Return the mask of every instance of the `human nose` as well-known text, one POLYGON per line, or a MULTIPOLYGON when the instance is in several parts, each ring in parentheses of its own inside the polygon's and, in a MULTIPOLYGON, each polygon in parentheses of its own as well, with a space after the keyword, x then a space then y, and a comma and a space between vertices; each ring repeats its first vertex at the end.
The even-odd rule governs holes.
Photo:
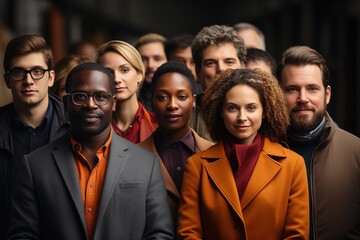
POLYGON ((240 109, 238 112, 237 120, 238 119, 240 121, 246 121, 247 119, 247 117, 244 109, 240 109))
POLYGON ((172 109, 176 109, 178 108, 178 104, 177 103, 176 98, 170 98, 168 103, 167 105, 167 109, 174 110, 172 109))
POLYGON ((304 103, 308 102, 308 97, 305 89, 303 89, 299 92, 298 101, 299 102, 304 103))
POLYGON ((99 106, 95 103, 94 98, 94 96, 92 95, 88 95, 87 99, 85 101, 84 106, 88 107, 89 108, 96 108, 99 106))
POLYGON ((33 77, 32 77, 30 72, 25 72, 25 75, 23 79, 23 82, 29 84, 33 84, 34 82, 34 81, 33 77))

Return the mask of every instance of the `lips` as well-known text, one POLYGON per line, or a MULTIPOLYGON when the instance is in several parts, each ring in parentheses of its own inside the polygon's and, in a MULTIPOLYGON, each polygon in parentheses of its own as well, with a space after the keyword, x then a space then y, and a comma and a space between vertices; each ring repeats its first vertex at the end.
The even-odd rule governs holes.
POLYGON ((97 121, 100 117, 96 114, 84 114, 86 115, 82 115, 81 118, 84 122, 92 123, 97 121))
POLYGON ((22 90, 21 92, 24 94, 30 94, 36 92, 35 90, 22 90))
POLYGON ((170 115, 165 115, 164 118, 170 122, 174 122, 178 120, 179 118, 180 120, 181 115, 179 114, 168 114, 170 115))

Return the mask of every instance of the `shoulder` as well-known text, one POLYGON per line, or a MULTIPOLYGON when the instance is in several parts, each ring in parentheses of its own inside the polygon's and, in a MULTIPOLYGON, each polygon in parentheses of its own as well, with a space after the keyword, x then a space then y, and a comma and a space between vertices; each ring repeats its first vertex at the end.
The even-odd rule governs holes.
POLYGON ((280 143, 271 141, 269 138, 264 138, 264 141, 263 152, 275 160, 279 161, 285 159, 291 159, 298 160, 302 159, 301 155, 290 149, 285 147, 282 145, 280 143))
POLYGON ((139 158, 139 159, 135 161, 141 161, 144 159, 154 159, 155 155, 153 153, 137 144, 135 144, 121 137, 116 134, 113 134, 110 148, 111 150, 109 151, 121 152, 125 152, 130 155, 131 158, 139 158))
POLYGON ((196 145, 199 149, 201 151, 205 150, 214 145, 214 143, 198 135, 194 129, 191 129, 192 133, 193 134, 196 145))

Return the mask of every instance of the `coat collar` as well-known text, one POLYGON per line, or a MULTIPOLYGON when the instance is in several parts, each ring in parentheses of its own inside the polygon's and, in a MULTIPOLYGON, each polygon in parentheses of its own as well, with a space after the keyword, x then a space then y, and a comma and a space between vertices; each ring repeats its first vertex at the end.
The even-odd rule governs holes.
POLYGON ((226 156, 222 141, 217 143, 202 154, 201 157, 205 159, 210 163, 204 166, 210 177, 214 182, 216 186, 240 218, 243 219, 242 212, 251 202, 277 174, 281 169, 281 164, 278 160, 286 157, 284 150, 281 145, 270 141, 267 137, 264 140, 264 146, 257 163, 251 176, 243 197, 240 203, 240 201, 237 192, 236 186, 231 168, 230 163, 226 156))

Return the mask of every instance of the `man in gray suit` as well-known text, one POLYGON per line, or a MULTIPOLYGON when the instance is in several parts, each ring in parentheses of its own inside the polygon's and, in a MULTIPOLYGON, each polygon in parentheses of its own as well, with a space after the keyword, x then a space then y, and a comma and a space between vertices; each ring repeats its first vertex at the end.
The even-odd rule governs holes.
POLYGON ((66 85, 67 94, 64 98, 64 102, 71 124, 71 131, 63 137, 25 156, 18 171, 18 176, 15 183, 8 239, 51 239, 72 240, 91 239, 95 240, 128 239, 174 239, 174 232, 170 212, 166 200, 166 191, 159 166, 159 162, 153 154, 112 133, 111 124, 112 112, 115 108, 116 100, 114 96, 114 78, 110 71, 96 63, 88 62, 75 67, 68 75, 66 85))

